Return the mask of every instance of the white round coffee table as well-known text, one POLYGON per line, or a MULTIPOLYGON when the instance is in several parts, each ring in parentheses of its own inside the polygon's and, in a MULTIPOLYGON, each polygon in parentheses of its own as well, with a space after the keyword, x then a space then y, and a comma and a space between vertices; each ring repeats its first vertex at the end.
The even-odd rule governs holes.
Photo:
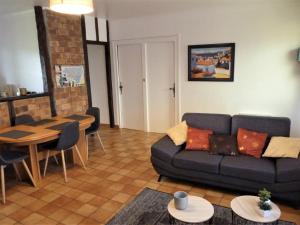
POLYGON ((250 221, 258 223, 273 223, 279 220, 280 216, 281 216, 281 212, 277 205, 272 202, 271 203, 271 207, 272 207, 270 216, 268 217, 263 217, 260 213, 258 205, 259 199, 260 198, 256 196, 252 196, 244 195, 246 196, 241 196, 234 198, 231 202, 231 208, 233 212, 233 225, 234 223, 234 214, 235 214, 244 219, 250 221))
POLYGON ((214 208, 212 204, 208 201, 200 197, 188 195, 188 205, 186 209, 182 210, 177 210, 174 205, 174 199, 173 201, 172 199, 168 205, 168 209, 169 215, 173 218, 183 222, 190 223, 199 223, 208 221, 213 217, 214 213, 214 208))

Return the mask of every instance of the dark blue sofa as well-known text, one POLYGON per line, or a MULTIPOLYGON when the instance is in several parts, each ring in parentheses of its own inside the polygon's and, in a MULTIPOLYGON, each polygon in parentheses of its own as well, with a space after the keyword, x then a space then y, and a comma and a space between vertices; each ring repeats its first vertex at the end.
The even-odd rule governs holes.
MULTIPOLYGON (((300 205, 300 159, 283 158, 277 159, 265 158, 257 159, 246 155, 232 156, 228 156, 212 155, 204 151, 184 151, 185 146, 176 146, 168 136, 164 137, 151 146, 151 161, 156 171, 162 176, 211 185, 256 194, 260 188, 266 188, 272 192, 272 196, 277 199, 286 201, 298 208, 300 205)), ((181 120, 186 120, 188 125, 198 128, 205 128, 213 130, 215 134, 229 134, 236 135, 238 128, 244 128, 260 132, 265 132, 269 134, 268 143, 272 136, 284 136, 288 137, 290 134, 290 119, 283 117, 270 117, 256 116, 236 115, 232 117, 230 115, 218 114, 186 113, 181 120)))

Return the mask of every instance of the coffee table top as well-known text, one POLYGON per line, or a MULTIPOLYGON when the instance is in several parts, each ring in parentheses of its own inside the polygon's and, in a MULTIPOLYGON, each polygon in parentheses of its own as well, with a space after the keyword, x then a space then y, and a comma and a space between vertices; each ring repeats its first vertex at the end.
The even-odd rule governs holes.
POLYGON ((272 202, 271 203, 271 207, 272 207, 270 216, 268 217, 264 217, 260 214, 260 210, 258 206, 259 198, 260 197, 254 196, 244 195, 246 196, 241 196, 234 198, 231 202, 231 208, 235 214, 236 213, 239 216, 247 220, 260 223, 269 223, 277 221, 280 218, 281 212, 277 205, 272 202))
POLYGON ((174 199, 169 202, 168 207, 168 211, 170 215, 174 217, 174 218, 183 222, 192 223, 199 223, 207 221, 213 216, 214 212, 214 208, 212 204, 208 201, 200 197, 188 195, 188 205, 186 209, 182 210, 177 210, 174 205, 174 199))

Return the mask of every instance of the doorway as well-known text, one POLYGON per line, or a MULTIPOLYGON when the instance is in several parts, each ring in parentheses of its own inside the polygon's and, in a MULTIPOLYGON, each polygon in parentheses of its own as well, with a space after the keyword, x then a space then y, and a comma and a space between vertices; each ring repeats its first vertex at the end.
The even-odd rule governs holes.
POLYGON ((96 45, 88 44, 87 47, 89 62, 90 83, 91 89, 91 94, 93 105, 94 106, 99 108, 101 112, 100 121, 101 124, 110 124, 109 115, 108 95, 107 88, 106 65, 105 50, 105 46, 101 45, 96 45))
POLYGON ((117 41, 113 43, 115 53, 116 88, 118 99, 119 123, 121 128, 126 128, 160 133, 164 132, 178 121, 178 84, 177 80, 178 62, 178 41, 177 37, 165 37, 163 38, 156 38, 132 40, 121 41, 117 41))

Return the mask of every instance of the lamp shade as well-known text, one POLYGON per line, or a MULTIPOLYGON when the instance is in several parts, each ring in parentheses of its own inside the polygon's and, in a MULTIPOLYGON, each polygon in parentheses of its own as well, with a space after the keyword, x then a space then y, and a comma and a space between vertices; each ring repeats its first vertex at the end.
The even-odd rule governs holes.
POLYGON ((93 12, 93 0, 50 0, 50 9, 57 12, 62 13, 69 14, 73 14, 77 15, 86 14, 93 12))

